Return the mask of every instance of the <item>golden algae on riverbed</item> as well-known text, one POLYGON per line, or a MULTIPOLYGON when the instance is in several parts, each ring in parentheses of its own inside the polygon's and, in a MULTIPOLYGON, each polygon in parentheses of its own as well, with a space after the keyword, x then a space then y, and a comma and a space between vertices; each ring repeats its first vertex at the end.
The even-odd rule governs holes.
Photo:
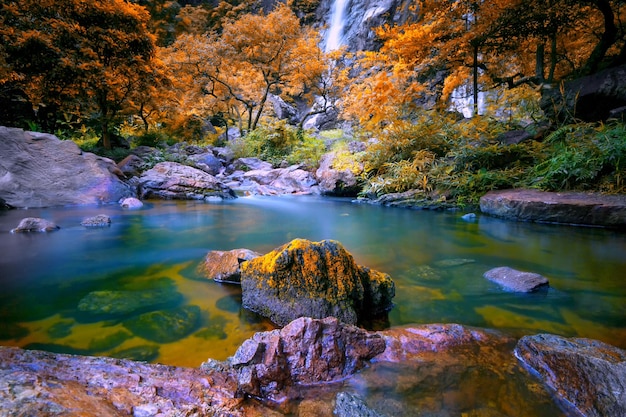
POLYGON ((567 334, 571 333, 571 328, 564 324, 552 321, 538 319, 513 312, 509 310, 494 306, 484 306, 482 307, 476 307, 475 311, 482 316, 485 321, 487 326, 497 328, 520 329, 534 330, 540 332, 548 332, 558 334, 567 334))

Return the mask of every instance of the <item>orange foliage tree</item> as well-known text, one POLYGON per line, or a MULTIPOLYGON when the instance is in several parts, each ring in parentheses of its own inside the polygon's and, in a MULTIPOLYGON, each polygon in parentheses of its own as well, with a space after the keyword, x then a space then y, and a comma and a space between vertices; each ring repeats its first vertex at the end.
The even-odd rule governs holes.
POLYGON ((221 33, 212 32, 207 34, 183 34, 169 47, 163 50, 163 59, 173 72, 176 86, 175 93, 180 107, 194 115, 204 115, 221 112, 230 114, 233 119, 237 120, 241 131, 256 129, 270 94, 283 95, 300 95, 320 87, 315 82, 322 78, 327 69, 325 59, 318 46, 319 40, 316 31, 301 26, 299 20, 288 5, 282 4, 268 14, 245 14, 237 19, 223 24, 221 33))
POLYGON ((572 74, 596 72, 607 59, 620 62, 626 61, 625 34, 622 30, 626 21, 621 0, 513 0, 491 1, 469 0, 421 0, 416 4, 417 19, 401 25, 382 27, 377 32, 384 44, 379 52, 367 53, 361 61, 363 69, 361 82, 356 88, 354 96, 360 105, 351 107, 363 122, 376 122, 389 117, 389 112, 408 107, 420 100, 436 99, 441 106, 447 107, 451 93, 463 85, 473 92, 474 111, 475 115, 479 92, 496 87, 512 88, 525 84, 539 85, 558 81, 572 74), (427 83, 438 77, 442 80, 438 89, 427 83))
POLYGON ((61 113, 94 119, 101 134, 103 146, 110 149, 113 127, 127 108, 128 101, 138 90, 145 89, 152 73, 151 62, 154 51, 154 38, 147 29, 149 15, 143 7, 121 0, 106 0, 95 2, 87 2, 79 0, 11 0, 3 2, 0 11, 0 52, 1 59, 0 84, 11 84, 20 88, 37 111, 55 116, 61 113))

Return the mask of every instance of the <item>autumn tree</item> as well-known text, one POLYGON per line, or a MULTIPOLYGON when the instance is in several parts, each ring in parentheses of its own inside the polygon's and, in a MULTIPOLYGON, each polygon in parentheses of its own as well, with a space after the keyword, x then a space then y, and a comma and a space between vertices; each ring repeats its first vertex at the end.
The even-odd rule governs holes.
MULTIPOLYGON (((416 20, 400 25, 381 28, 378 33, 384 43, 380 51, 368 54, 360 65, 379 69, 363 82, 371 85, 373 91, 394 91, 393 99, 407 105, 433 97, 445 108, 451 93, 462 86, 470 86, 475 108, 479 92, 497 87, 512 88, 529 83, 538 86, 547 82, 555 82, 574 74, 587 74, 598 70, 609 57, 615 63, 625 60, 623 24, 623 0, 507 0, 499 1, 461 0, 423 0, 418 2, 416 20), (442 78, 441 88, 435 90, 428 82, 438 77, 442 78)), ((390 98, 378 93, 379 100, 365 116, 376 114, 376 108, 385 109, 390 98)))
POLYGON ((314 82, 326 70, 318 44, 317 34, 310 29, 304 28, 288 5, 280 5, 268 14, 246 14, 237 19, 224 24, 221 33, 213 32, 205 35, 191 34, 182 34, 173 45, 164 51, 164 59, 176 75, 180 103, 193 104, 188 109, 194 109, 199 113, 222 112, 231 114, 240 124, 240 129, 249 131, 256 128, 265 109, 269 94, 284 95, 298 95, 312 89, 314 82))
POLYGON ((19 86, 37 112, 53 114, 64 113, 97 120, 104 148, 110 148, 112 130, 120 115, 125 111, 130 97, 140 89, 144 88, 151 73, 151 61, 154 51, 154 38, 147 29, 149 17, 144 8, 122 0, 107 0, 96 2, 86 2, 79 0, 22 0, 3 2, 0 11, 0 54, 3 58, 0 85, 9 84, 19 86))

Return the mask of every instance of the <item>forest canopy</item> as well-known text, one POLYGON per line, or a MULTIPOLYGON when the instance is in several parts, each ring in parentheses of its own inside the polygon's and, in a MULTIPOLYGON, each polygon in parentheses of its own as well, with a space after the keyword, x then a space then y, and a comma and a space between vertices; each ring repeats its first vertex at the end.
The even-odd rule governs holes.
MULTIPOLYGON (((626 2, 622 0, 398 0, 396 12, 404 15, 372 30, 378 47, 364 51, 323 51, 318 13, 320 0, 294 0, 286 3, 249 0, 202 1, 140 0, 106 0, 95 2, 80 0, 6 0, 0 6, 0 124, 53 132, 63 138, 97 136, 101 148, 110 149, 130 138, 135 145, 182 141, 218 141, 230 127, 242 134, 243 147, 280 161, 287 149, 303 148, 287 159, 302 159, 312 166, 321 146, 305 140, 304 123, 314 115, 326 115, 350 123, 356 135, 377 139, 365 155, 352 156, 345 166, 359 167, 364 193, 378 194, 416 189, 433 194, 436 189, 475 195, 487 189, 518 186, 553 188, 575 186, 589 187, 598 175, 612 175, 604 189, 623 190, 622 141, 601 141, 585 126, 584 135, 597 138, 586 148, 569 137, 561 120, 548 120, 537 104, 545 89, 559 90, 565 81, 626 63, 626 2), (523 127, 535 135, 542 122, 550 126, 558 140, 506 148, 493 141, 501 133, 523 127), (552 181, 550 176, 566 169, 562 164, 575 164, 567 170, 582 174, 552 181), (574 152, 570 159, 550 165, 551 152, 574 152), (278 117, 276 104, 292 108, 296 115, 278 117), (585 151, 599 155, 595 165, 576 166, 589 158, 585 151), (466 120, 459 123, 459 106, 464 106, 466 120)), ((605 135, 620 138, 620 128, 605 135)))

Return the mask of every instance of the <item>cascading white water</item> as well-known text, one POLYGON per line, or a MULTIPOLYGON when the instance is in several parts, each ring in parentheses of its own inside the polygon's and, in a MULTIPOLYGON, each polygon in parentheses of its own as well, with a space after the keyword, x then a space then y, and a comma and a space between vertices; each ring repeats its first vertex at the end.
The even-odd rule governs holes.
POLYGON ((325 50, 326 52, 338 49, 343 44, 343 35, 345 23, 345 20, 344 16, 349 0, 334 0, 331 10, 331 18, 325 41, 325 50))

